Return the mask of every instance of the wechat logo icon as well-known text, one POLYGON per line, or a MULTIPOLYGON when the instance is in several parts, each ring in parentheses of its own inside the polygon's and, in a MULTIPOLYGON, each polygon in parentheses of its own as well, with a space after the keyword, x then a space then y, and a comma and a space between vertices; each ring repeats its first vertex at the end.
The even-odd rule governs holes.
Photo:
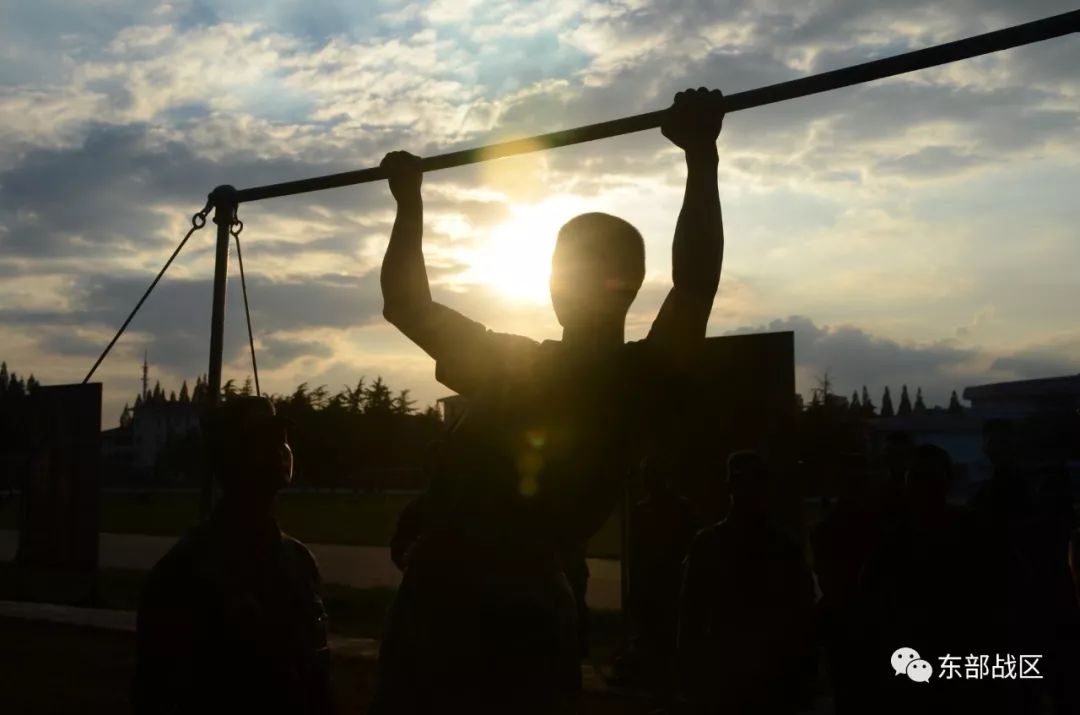
POLYGON ((895 675, 907 675, 912 681, 925 683, 929 681, 933 673, 933 668, 927 661, 922 659, 916 650, 908 647, 902 647, 893 652, 890 661, 895 675))

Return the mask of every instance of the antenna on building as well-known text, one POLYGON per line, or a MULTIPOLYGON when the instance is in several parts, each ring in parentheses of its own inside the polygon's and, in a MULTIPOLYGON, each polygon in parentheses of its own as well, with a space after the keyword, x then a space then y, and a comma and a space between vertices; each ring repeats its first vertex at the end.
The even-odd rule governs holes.
POLYGON ((149 398, 148 385, 148 353, 144 349, 144 362, 142 368, 142 394, 144 402, 149 398))

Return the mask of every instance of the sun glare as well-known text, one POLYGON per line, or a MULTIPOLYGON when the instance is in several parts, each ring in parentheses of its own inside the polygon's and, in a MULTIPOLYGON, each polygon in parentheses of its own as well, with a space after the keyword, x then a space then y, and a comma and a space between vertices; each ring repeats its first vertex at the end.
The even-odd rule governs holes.
POLYGON ((511 208, 511 218, 492 229, 486 241, 469 257, 470 267, 463 279, 492 287, 512 301, 533 304, 549 303, 550 262, 559 228, 568 220, 584 210, 584 202, 578 197, 563 195, 549 198, 537 204, 515 206, 511 208))

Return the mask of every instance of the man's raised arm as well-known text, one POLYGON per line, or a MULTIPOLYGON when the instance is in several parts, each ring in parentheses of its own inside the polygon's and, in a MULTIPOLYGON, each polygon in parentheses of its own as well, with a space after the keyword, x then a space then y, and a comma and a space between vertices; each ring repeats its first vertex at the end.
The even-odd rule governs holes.
POLYGON ((723 229, 717 183, 718 152, 715 145, 723 120, 722 92, 702 89, 678 92, 661 125, 662 133, 685 152, 688 173, 684 199, 676 227, 672 249, 673 287, 666 297, 647 339, 675 358, 691 357, 702 344, 708 318, 719 282, 723 250, 723 229))
POLYGON ((381 270, 381 283, 384 317, 436 360, 443 358, 448 350, 453 348, 453 340, 463 338, 462 332, 475 332, 477 324, 454 311, 432 300, 422 247, 423 225, 423 204, 420 188, 423 176, 418 157, 403 151, 388 153, 380 165, 387 173, 391 191, 397 203, 397 214, 381 270))
POLYGON ((391 191, 397 202, 397 214, 381 270, 381 283, 384 317, 410 339, 437 361, 436 378, 445 385, 462 394, 469 394, 486 381, 496 377, 500 370, 522 350, 536 345, 532 340, 518 336, 495 333, 432 299, 422 248, 423 222, 423 206, 420 189, 422 178, 419 157, 398 150, 387 155, 381 165, 387 174, 391 191))
POLYGON ((405 151, 387 153, 381 164, 388 176, 391 191, 397 203, 397 212, 390 239, 381 269, 381 286, 384 304, 383 316, 434 357, 425 327, 431 321, 432 300, 422 248, 423 222, 423 204, 420 190, 422 175, 419 158, 405 151))

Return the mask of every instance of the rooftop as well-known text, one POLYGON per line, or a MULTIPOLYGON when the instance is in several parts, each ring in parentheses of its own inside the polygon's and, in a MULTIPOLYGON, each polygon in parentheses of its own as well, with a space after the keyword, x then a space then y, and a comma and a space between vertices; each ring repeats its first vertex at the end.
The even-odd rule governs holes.
POLYGON ((966 400, 1012 398, 1055 397, 1073 396, 1080 397, 1080 374, 1066 376, 1016 381, 996 383, 965 388, 962 397, 966 400))

